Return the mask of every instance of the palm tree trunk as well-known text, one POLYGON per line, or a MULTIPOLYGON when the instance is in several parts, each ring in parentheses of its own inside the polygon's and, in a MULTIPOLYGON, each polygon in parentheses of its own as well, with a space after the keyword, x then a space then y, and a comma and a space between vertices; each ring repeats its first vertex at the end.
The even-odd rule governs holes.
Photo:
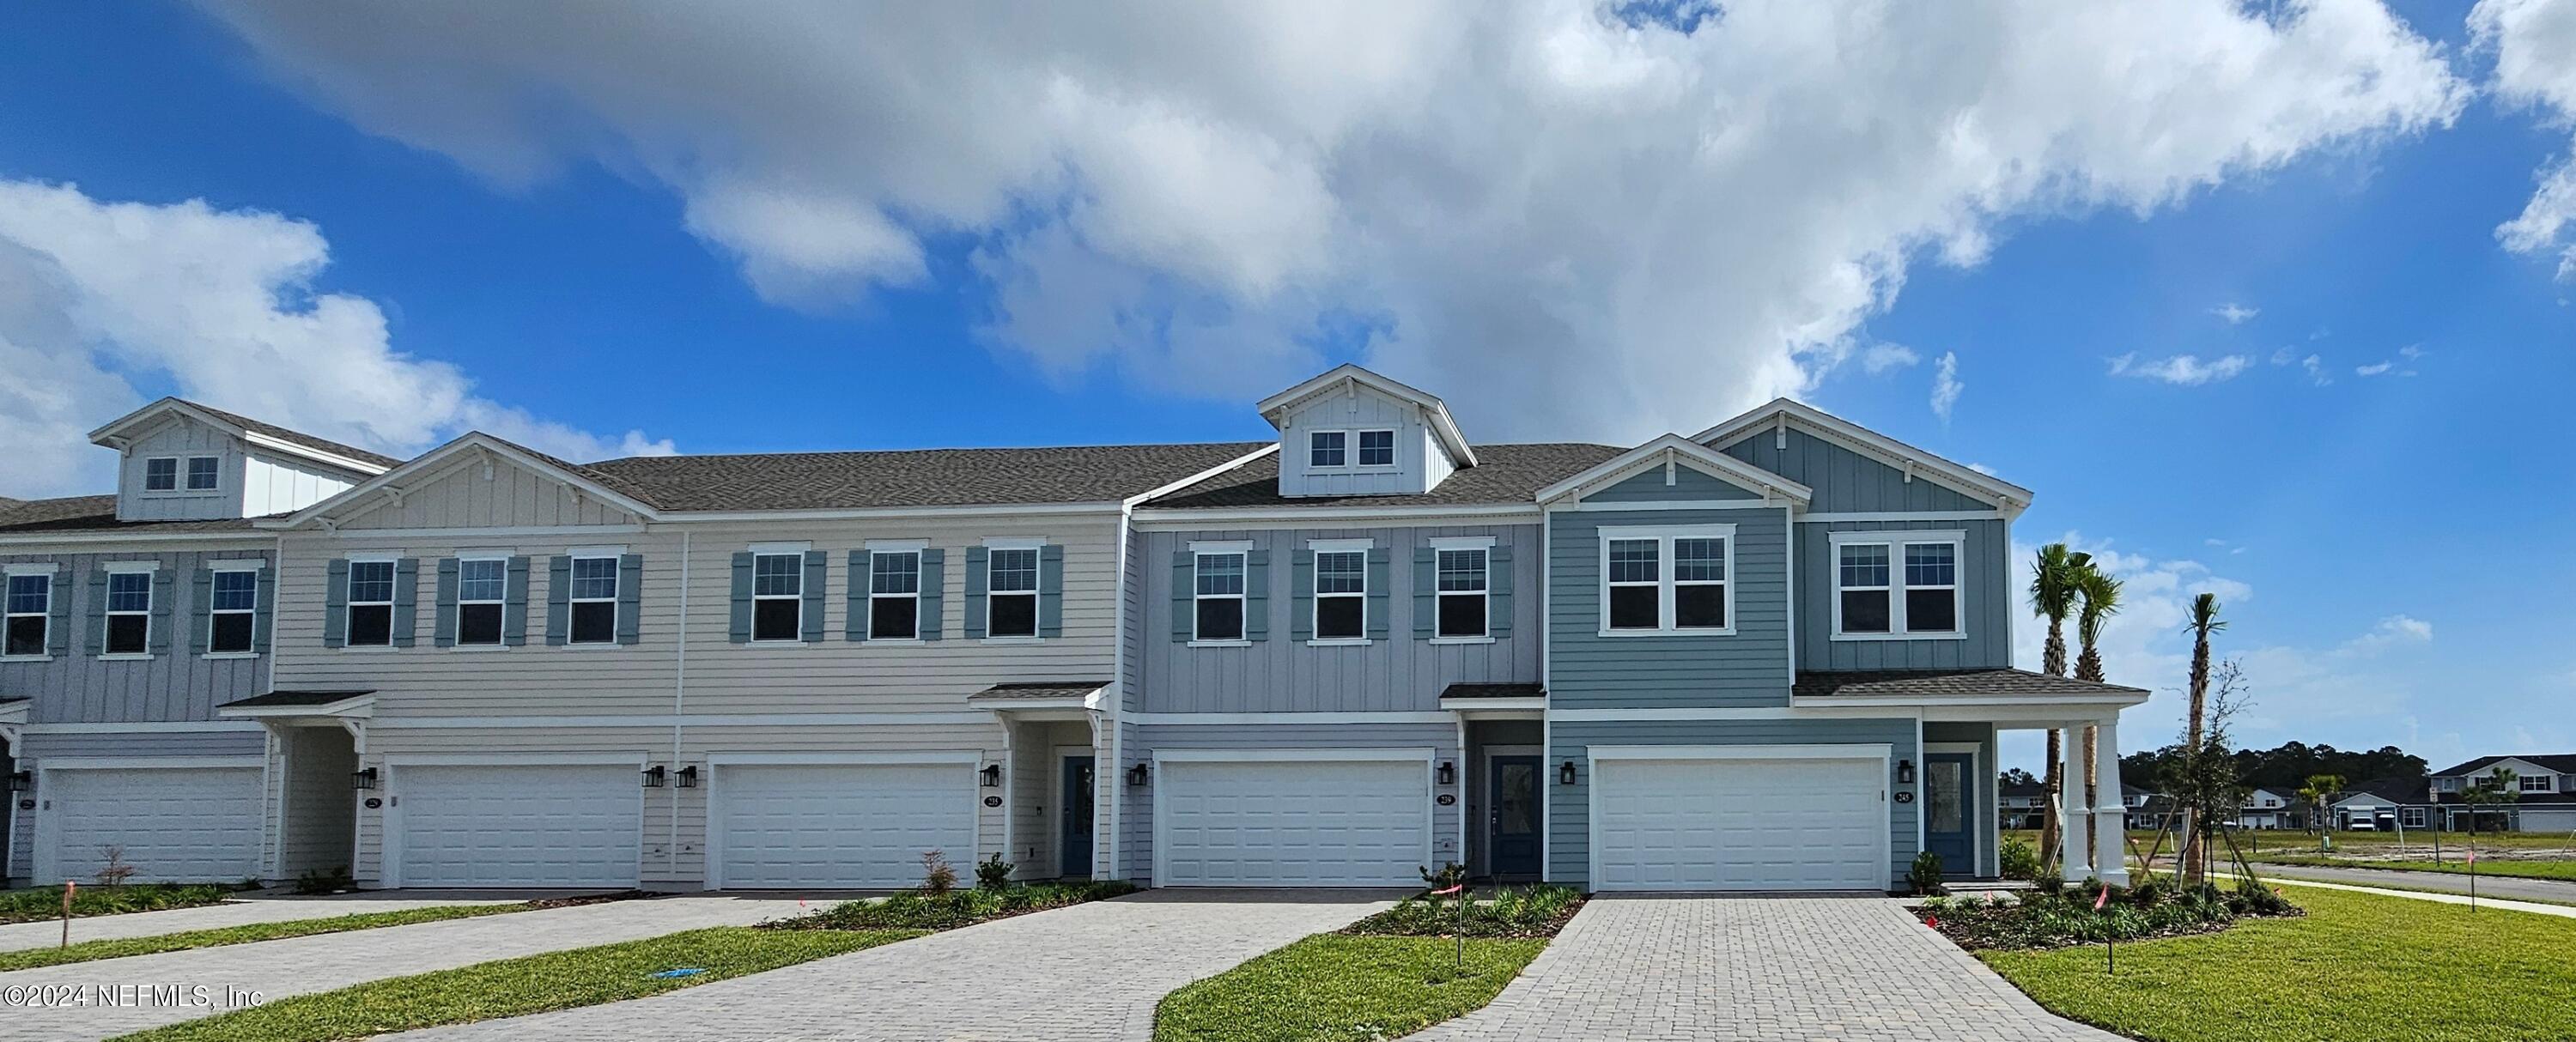
MULTIPOLYGON (((2045 795, 2047 812, 2043 815, 2040 839, 2042 871, 2056 871, 2061 861, 2061 848, 2064 838, 2061 832, 2063 777, 2062 754, 2062 731, 2051 727, 2047 732, 2043 790, 2045 795)), ((2066 676, 2067 660, 2062 620, 2051 618, 2044 646, 2043 668, 2050 676, 2066 676)))

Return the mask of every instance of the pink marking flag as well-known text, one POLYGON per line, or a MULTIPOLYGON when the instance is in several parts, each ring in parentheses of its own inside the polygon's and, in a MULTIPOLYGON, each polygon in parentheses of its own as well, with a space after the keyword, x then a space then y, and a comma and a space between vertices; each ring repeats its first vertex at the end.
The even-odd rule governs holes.
POLYGON ((1459 884, 1445 889, 1433 891, 1432 896, 1443 896, 1458 893, 1463 889, 1463 884, 1459 884))
POLYGON ((2093 908, 2098 912, 2102 910, 2106 907, 2109 894, 2108 886, 2104 886, 2097 894, 2097 898, 2093 908))

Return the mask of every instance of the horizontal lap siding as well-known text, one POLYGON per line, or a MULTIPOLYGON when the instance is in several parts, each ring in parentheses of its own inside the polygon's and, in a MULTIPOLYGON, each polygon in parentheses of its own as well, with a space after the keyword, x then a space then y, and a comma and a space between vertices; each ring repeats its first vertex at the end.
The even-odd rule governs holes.
POLYGON ((270 560, 272 551, 265 542, 232 549, 167 552, 127 552, 0 555, 0 563, 57 563, 52 596, 67 598, 70 607, 68 653, 46 661, 0 661, 0 696, 32 696, 29 719, 33 724, 189 721, 211 721, 217 706, 264 691, 266 656, 211 658, 193 653, 191 630, 199 624, 193 579, 197 570, 214 561, 270 560), (87 638, 98 625, 99 608, 91 596, 90 579, 105 563, 150 560, 171 577, 166 589, 172 598, 168 616, 154 621, 170 625, 166 651, 145 660, 105 660, 87 653, 87 638))
MULTIPOLYGON (((1129 729, 1129 762, 1150 762, 1155 749, 1346 749, 1427 748, 1433 750, 1433 762, 1459 759, 1458 734, 1455 724, 1284 724, 1248 725, 1152 725, 1129 729)), ((1157 776, 1148 787, 1126 786, 1122 776, 1126 879, 1149 884, 1152 867, 1152 788, 1163 780, 1157 776)), ((1461 860, 1459 808, 1456 804, 1433 809, 1433 844, 1441 860, 1461 860)), ((1434 786, 1433 794, 1459 795, 1458 785, 1434 786)))
POLYGON ((1786 509, 1756 507, 1641 511, 1565 511, 1551 515, 1549 625, 1554 644, 1548 681, 1551 707, 1778 706, 1788 701, 1786 509), (1677 525, 1736 524, 1733 574, 1736 633, 1730 635, 1601 636, 1600 527, 1677 525))
MULTIPOLYGON (((1550 881, 1584 887, 1589 885, 1589 789, 1592 781, 1588 752, 1592 746, 1823 744, 1883 743, 1893 746, 1892 759, 1920 759, 1914 719, 1817 719, 1576 722, 1559 720, 1550 724, 1547 785, 1548 841, 1547 860, 1550 881), (1576 785, 1559 785, 1555 767, 1569 760, 1579 767, 1576 785)), ((1918 802, 1896 803, 1890 795, 1890 881, 1901 878, 1918 850, 1918 802)), ((1881 780, 1893 787, 1893 775, 1881 780)))
MULTIPOLYGON (((1999 520, 1801 523, 1797 527, 1798 571, 1796 580, 1802 606, 1797 624, 1800 668, 1844 670, 2010 667, 2012 614, 2017 602, 2011 578, 2007 524, 1999 520), (1833 612, 1837 575, 1831 532, 1899 532, 1908 531, 1965 531, 1959 566, 1961 624, 1965 627, 1965 639, 1929 640, 1833 640, 1833 612)), ((1901 551, 1891 555, 1893 567, 1902 568, 1901 551)))

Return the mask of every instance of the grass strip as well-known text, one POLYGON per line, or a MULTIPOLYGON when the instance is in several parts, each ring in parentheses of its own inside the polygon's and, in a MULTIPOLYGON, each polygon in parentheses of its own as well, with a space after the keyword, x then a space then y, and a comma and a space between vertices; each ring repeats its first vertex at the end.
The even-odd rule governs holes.
POLYGON ((437 906, 299 920, 280 921, 140 937, 91 940, 56 948, 26 949, 0 952, 0 972, 4 972, 107 959, 473 917, 528 910, 533 906, 522 903, 504 904, 437 906))
MULTIPOLYGON (((204 906, 228 901, 237 888, 214 884, 130 884, 117 886, 82 886, 76 891, 71 915, 75 918, 204 906)), ((54 886, 0 891, 0 925, 56 919, 62 915, 62 887, 54 886)))
POLYGON ((1453 965, 1458 943, 1449 938, 1336 934, 1314 935, 1171 993, 1158 1006, 1153 1037, 1158 1042, 1358 1042, 1399 1037, 1486 1006, 1549 943, 1543 938, 1470 938, 1465 941, 1463 969, 1453 965))

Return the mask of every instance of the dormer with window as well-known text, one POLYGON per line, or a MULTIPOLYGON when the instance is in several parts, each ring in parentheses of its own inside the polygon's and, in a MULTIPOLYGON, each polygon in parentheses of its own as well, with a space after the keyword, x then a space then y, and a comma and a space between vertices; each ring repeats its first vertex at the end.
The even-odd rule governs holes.
POLYGON ((1424 494, 1436 488, 1455 470, 1476 465, 1474 453, 1440 399, 1354 365, 1343 365, 1260 402, 1259 411, 1280 430, 1279 491, 1285 497, 1322 497, 1424 494))
POLYGON ((391 458, 175 398, 164 398, 92 432, 92 442, 121 451, 117 516, 120 521, 201 520, 266 516, 298 510, 328 498, 395 465, 391 458))

